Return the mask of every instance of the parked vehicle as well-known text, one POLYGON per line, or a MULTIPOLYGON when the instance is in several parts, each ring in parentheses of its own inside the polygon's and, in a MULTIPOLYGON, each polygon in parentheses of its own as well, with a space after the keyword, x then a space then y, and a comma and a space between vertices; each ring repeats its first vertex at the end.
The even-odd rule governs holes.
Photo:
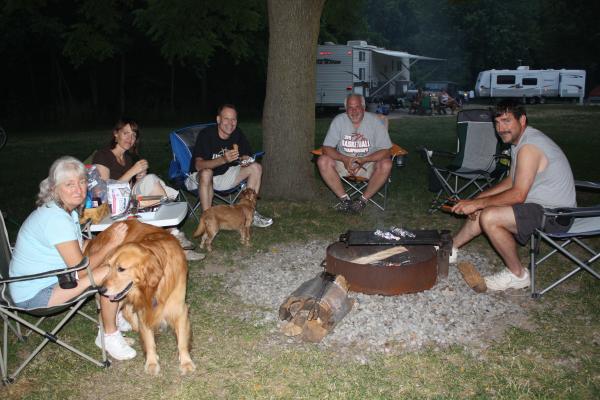
POLYGON ((514 70, 488 70, 480 72, 476 82, 475 91, 477 97, 504 98, 520 98, 530 103, 544 103, 547 98, 565 98, 578 99, 582 104, 585 91, 586 70, 568 70, 564 69, 558 70, 549 69, 539 70, 530 70, 528 66, 521 66, 514 70))
POLYGON ((356 93, 365 96, 368 102, 371 98, 400 98, 406 95, 410 78, 410 67, 419 60, 441 61, 441 59, 410 54, 405 52, 389 50, 371 45, 364 41, 348 41, 346 45, 340 45, 329 42, 318 46, 317 50, 316 81, 316 95, 315 102, 317 107, 343 107, 345 98, 351 93, 356 93))

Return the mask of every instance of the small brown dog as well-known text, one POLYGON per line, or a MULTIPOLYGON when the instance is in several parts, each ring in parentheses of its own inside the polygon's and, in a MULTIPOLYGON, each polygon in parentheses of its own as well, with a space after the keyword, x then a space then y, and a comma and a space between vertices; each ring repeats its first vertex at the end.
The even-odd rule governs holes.
POLYGON ((224 205, 214 206, 203 212, 197 229, 193 235, 194 238, 202 236, 200 248, 204 248, 205 244, 208 251, 212 251, 212 242, 214 238, 221 229, 226 230, 236 230, 240 232, 242 245, 250 246, 250 227, 253 221, 254 210, 256 206, 257 196, 256 192, 252 189, 247 188, 241 192, 239 202, 234 205, 224 205))

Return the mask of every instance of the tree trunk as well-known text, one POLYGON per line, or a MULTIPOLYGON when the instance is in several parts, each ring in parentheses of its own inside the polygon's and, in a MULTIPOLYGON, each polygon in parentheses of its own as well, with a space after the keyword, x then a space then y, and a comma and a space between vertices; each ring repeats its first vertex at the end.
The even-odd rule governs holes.
POLYGON ((305 200, 313 198, 316 192, 316 182, 310 152, 314 146, 315 124, 315 81, 316 49, 321 15, 325 0, 268 0, 269 38, 268 67, 266 95, 263 114, 263 146, 265 150, 262 197, 281 198, 292 200, 305 200))

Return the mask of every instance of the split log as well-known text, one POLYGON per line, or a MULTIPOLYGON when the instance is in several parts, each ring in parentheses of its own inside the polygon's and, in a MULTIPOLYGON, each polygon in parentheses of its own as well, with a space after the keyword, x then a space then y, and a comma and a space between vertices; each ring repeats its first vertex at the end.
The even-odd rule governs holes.
POLYGON ((403 253, 409 251, 403 246, 396 246, 369 255, 360 257, 355 259, 350 262, 360 264, 370 264, 375 262, 383 260, 397 254, 403 253))
POLYGON ((479 272, 472 263, 468 262, 459 262, 458 268, 463 278, 468 285, 471 288, 478 293, 486 292, 487 286, 484 279, 479 272))
POLYGON ((351 309, 353 305, 353 300, 348 298, 348 285, 344 277, 340 275, 336 276, 324 272, 300 285, 281 305, 279 311, 280 320, 289 321, 280 328, 286 336, 302 335, 302 339, 311 342, 320 342, 351 309))

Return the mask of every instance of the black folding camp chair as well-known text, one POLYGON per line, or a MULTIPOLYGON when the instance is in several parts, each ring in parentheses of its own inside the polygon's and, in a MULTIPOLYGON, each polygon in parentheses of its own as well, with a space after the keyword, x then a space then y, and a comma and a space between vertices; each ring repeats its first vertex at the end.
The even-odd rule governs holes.
POLYGON ((424 146, 419 148, 422 157, 430 169, 429 184, 429 190, 436 193, 430 205, 429 212, 435 212, 443 206, 464 199, 469 199, 495 184, 508 175, 510 162, 509 147, 501 142, 495 131, 492 111, 481 109, 461 110, 457 115, 457 147, 456 152, 448 152, 430 149, 424 146))
MULTIPOLYGON (((198 222, 198 218, 196 212, 200 206, 199 198, 197 189, 189 189, 186 185, 186 180, 190 179, 190 174, 193 152, 197 137, 200 132, 207 127, 215 125, 215 123, 208 123, 194 125, 178 129, 171 132, 169 136, 173 158, 170 164, 169 173, 169 179, 174 186, 179 192, 180 198, 188 203, 188 214, 192 214, 198 222)), ((246 185, 245 180, 233 188, 222 191, 214 190, 214 195, 213 202, 221 201, 226 204, 234 204, 239 195, 246 185)), ((253 155, 254 158, 261 156, 264 152, 258 152, 253 155)))
MULTIPOLYGON (((550 290, 582 271, 586 271, 594 278, 600 280, 600 269, 594 269, 592 265, 600 259, 600 249, 595 249, 589 239, 600 239, 600 204, 592 207, 584 207, 553 209, 546 209, 544 215, 544 223, 546 218, 562 218, 563 220, 572 219, 572 225, 566 233, 552 233, 546 232, 542 229, 538 229, 532 234, 530 244, 530 260, 531 294, 533 298, 538 298, 550 290), (545 269, 539 269, 540 265, 554 254, 561 254, 574 264, 575 268, 554 281, 548 284, 542 289, 536 288, 538 276, 545 269), (540 250, 542 242, 549 246, 550 250, 542 255, 540 250), (575 249, 581 250, 576 253, 575 249)), ((600 190, 600 182, 576 181, 576 188, 600 190)))
MULTIPOLYGON (((100 305, 97 287, 91 286, 80 295, 60 305, 49 307, 30 309, 25 309, 18 307, 13 303, 8 286, 11 282, 31 280, 51 276, 58 276, 66 273, 65 269, 52 271, 46 273, 10 278, 8 274, 12 251, 3 218, 0 212, 0 315, 3 325, 2 345, 0 349, 0 369, 3 385, 13 383, 17 376, 49 342, 53 343, 74 353, 100 367, 108 367, 110 364, 103 346, 100 359, 94 358, 68 343, 63 339, 59 337, 59 333, 67 323, 71 321, 71 317, 76 314, 80 315, 93 322, 91 326, 95 333, 98 325, 103 335, 103 324, 100 315, 100 305), (37 346, 13 372, 9 372, 8 353, 16 353, 16 348, 35 335, 39 335, 42 340, 37 346), (95 295, 97 312, 95 318, 83 312, 82 307, 95 295), (49 331, 41 327, 46 325, 57 322, 49 331), (30 321, 36 319, 35 323, 30 321)), ((86 269, 91 276, 91 270, 86 256, 79 265, 70 269, 68 273, 75 271, 86 269)))

